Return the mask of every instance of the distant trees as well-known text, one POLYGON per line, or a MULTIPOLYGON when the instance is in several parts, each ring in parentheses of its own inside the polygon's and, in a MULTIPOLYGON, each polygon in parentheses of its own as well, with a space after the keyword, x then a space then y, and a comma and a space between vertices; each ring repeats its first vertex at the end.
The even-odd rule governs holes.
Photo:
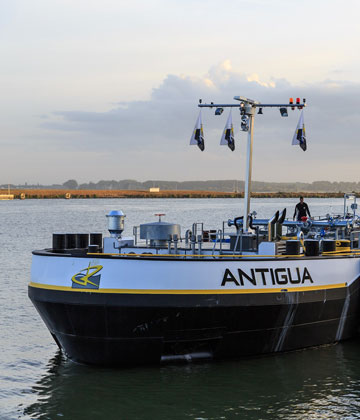
POLYGON ((74 190, 78 188, 78 184, 76 180, 72 179, 71 179, 67 181, 62 184, 63 186, 64 187, 68 189, 74 190))
MULTIPOLYGON (((244 191, 244 181, 236 180, 218 180, 196 181, 175 181, 149 180, 142 182, 133 179, 113 180, 101 180, 97 182, 79 183, 74 179, 70 179, 62 184, 55 184, 46 186, 40 185, 27 185, 23 186, 10 185, 11 188, 33 188, 42 189, 46 188, 76 190, 124 190, 147 191, 152 187, 159 187, 161 191, 168 190, 206 191, 229 192, 240 192, 244 191)), ((252 183, 252 192, 287 192, 300 193, 312 192, 336 193, 343 192, 360 192, 360 182, 344 182, 314 181, 310 183, 300 182, 263 182, 254 180, 252 183)), ((0 188, 7 189, 8 185, 4 184, 0 188)))

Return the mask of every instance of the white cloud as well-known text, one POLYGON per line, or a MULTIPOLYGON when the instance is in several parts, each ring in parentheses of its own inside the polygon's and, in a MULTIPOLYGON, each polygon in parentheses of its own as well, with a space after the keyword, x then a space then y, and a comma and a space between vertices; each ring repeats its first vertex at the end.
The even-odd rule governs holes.
MULTIPOLYGON (((203 112, 206 140, 206 151, 202 153, 188 146, 190 134, 198 111, 196 107, 199 97, 208 102, 233 102, 233 95, 243 95, 266 102, 287 102, 289 97, 306 97, 309 105, 305 115, 308 135, 308 150, 305 154, 298 148, 289 146, 299 115, 298 111, 290 112, 289 118, 281 118, 277 110, 266 109, 263 116, 255 118, 255 131, 254 179, 280 181, 285 179, 311 181, 315 179, 344 180, 358 180, 358 163, 357 156, 359 149, 357 132, 360 85, 328 80, 319 84, 293 85, 285 80, 261 81, 258 75, 247 75, 233 70, 229 60, 211 68, 207 74, 200 78, 185 76, 168 75, 158 87, 154 88, 149 100, 123 102, 107 112, 67 111, 56 111, 53 116, 41 123, 43 127, 51 131, 72 133, 65 142, 68 148, 80 157, 82 149, 101 152, 103 161, 97 163, 99 170, 98 178, 104 178, 101 172, 108 173, 111 178, 119 179, 124 177, 176 179, 243 178, 246 133, 239 132, 239 117, 237 112, 233 111, 236 134, 236 153, 231 153, 218 146, 227 111, 220 117, 213 117, 213 111, 207 110, 203 112)), ((81 178, 88 179, 85 174, 81 178)))
MULTIPOLYGON (((358 23, 360 4, 357 0, 348 0, 345 8, 343 0, 304 0, 300 2, 281 0, 227 0, 225 7, 214 0, 134 0, 130 2, 123 0, 0 0, 0 57, 0 97, 1 153, 0 180, 13 182, 32 181, 49 182, 62 181, 70 172, 80 180, 108 177, 170 177, 174 178, 243 177, 245 134, 237 132, 237 148, 235 154, 217 146, 226 115, 214 118, 211 111, 204 111, 207 146, 205 154, 186 146, 197 114, 196 104, 199 98, 208 101, 231 101, 233 96, 242 94, 265 101, 287 100, 289 96, 306 96, 310 104, 306 117, 310 142, 308 153, 302 154, 287 145, 299 114, 291 113, 288 119, 271 118, 279 112, 273 110, 256 119, 254 177, 280 179, 284 173, 296 179, 329 173, 328 166, 334 168, 328 177, 350 179, 357 177, 356 140, 360 60, 357 53, 360 31, 358 23), (281 165, 271 164, 276 158, 281 160, 281 165)), ((234 121, 239 127, 239 116, 234 112, 234 121)))
POLYGON ((254 73, 248 76, 247 77, 247 81, 251 82, 255 82, 264 87, 268 87, 275 88, 276 86, 275 82, 273 81, 267 82, 261 81, 258 74, 254 73))

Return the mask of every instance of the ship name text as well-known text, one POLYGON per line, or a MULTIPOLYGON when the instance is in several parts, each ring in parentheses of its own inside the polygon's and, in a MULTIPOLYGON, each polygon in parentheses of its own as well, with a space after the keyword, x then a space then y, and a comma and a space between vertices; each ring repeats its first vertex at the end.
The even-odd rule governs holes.
POLYGON ((227 268, 224 274, 221 286, 225 286, 229 283, 235 284, 237 286, 242 286, 251 284, 254 286, 263 285, 261 286, 274 285, 300 284, 309 283, 314 283, 308 269, 305 267, 301 269, 298 267, 292 269, 288 268, 260 268, 250 269, 250 272, 246 272, 239 268, 237 275, 235 274, 227 268))

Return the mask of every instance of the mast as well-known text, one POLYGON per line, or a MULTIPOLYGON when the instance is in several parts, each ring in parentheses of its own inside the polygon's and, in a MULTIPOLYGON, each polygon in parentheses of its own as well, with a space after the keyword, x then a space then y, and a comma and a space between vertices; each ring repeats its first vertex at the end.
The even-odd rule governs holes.
POLYGON ((304 98, 302 103, 300 103, 300 98, 296 98, 296 104, 291 97, 288 104, 263 104, 257 101, 241 96, 235 96, 234 99, 241 102, 238 104, 215 104, 212 102, 209 104, 202 104, 202 100, 199 100, 198 108, 216 108, 215 115, 221 115, 224 108, 230 108, 234 107, 239 108, 241 117, 241 130, 247 132, 248 132, 247 147, 247 153, 245 179, 244 204, 244 232, 249 232, 249 219, 250 209, 251 189, 252 165, 253 143, 254 120, 255 116, 256 108, 259 108, 258 114, 263 114, 262 109, 265 108, 279 108, 282 117, 288 117, 287 108, 291 107, 292 110, 296 109, 303 109, 306 105, 306 99, 304 98))
POLYGON ((245 181, 244 202, 244 224, 245 230, 247 233, 249 226, 249 218, 245 216, 250 213, 250 206, 251 188, 252 166, 253 141, 254 116, 256 107, 252 107, 249 111, 249 128, 247 144, 247 153, 246 166, 245 181))

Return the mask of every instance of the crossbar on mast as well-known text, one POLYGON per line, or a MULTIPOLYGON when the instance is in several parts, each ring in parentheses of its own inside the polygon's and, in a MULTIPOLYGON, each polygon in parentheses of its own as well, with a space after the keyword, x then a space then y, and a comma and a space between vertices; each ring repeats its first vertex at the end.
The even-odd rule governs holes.
MULTIPOLYGON (((251 106, 259 108, 270 107, 286 107, 301 108, 299 109, 306 107, 306 103, 296 104, 288 104, 290 103, 284 104, 271 104, 253 103, 255 104, 251 104, 251 106)), ((216 103, 204 104, 200 103, 199 102, 198 107, 203 108, 224 107, 222 108, 229 107, 243 108, 242 104, 214 104, 216 103)))
POLYGON ((251 185, 252 165, 253 135, 255 112, 256 108, 293 108, 303 109, 306 105, 306 101, 304 98, 302 103, 272 104, 263 104, 257 101, 240 96, 235 96, 234 99, 241 102, 238 104, 217 104, 213 103, 207 104, 203 104, 199 101, 198 107, 203 108, 239 108, 241 115, 247 115, 249 118, 249 125, 247 147, 247 158, 245 178, 244 205, 244 232, 249 232, 249 220, 248 216, 250 212, 251 185))

